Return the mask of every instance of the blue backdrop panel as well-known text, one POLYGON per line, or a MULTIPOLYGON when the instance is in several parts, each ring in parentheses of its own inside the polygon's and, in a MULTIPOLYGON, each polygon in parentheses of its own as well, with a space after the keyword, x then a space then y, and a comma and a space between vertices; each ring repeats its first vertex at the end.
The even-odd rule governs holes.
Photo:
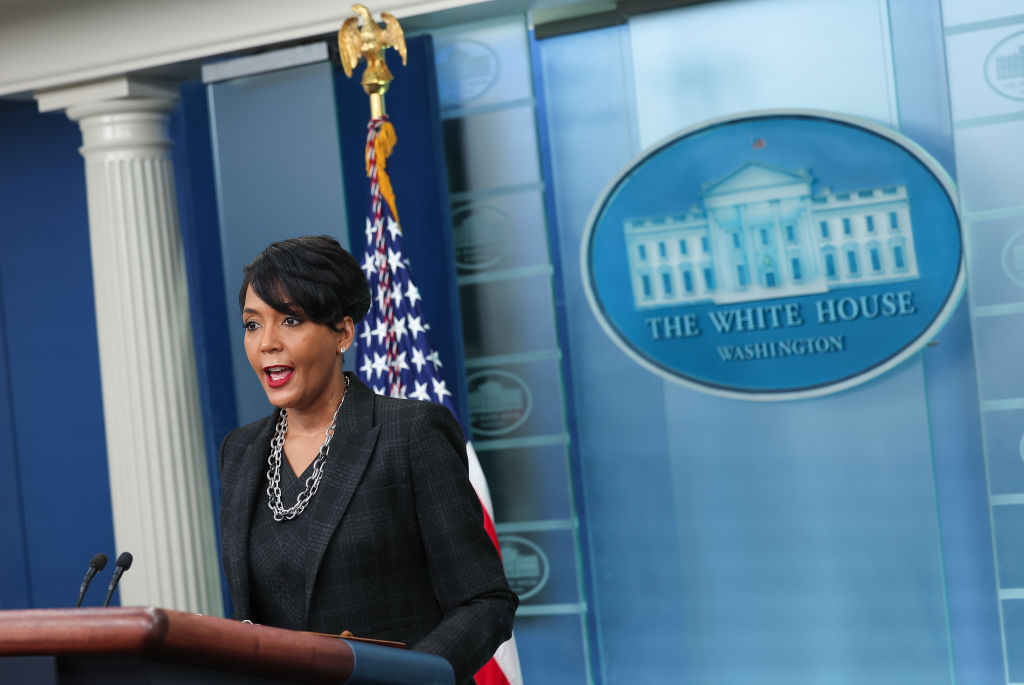
MULTIPOLYGON (((713 79, 724 98, 702 98, 694 76, 744 67, 742 53, 758 54, 756 44, 739 51, 726 40, 696 63, 646 41, 650 30, 692 32, 715 12, 719 23, 742 25, 746 12, 719 3, 665 14, 622 28, 539 41, 562 258, 558 267, 565 291, 583 493, 586 506, 603 681, 765 682, 986 683, 1002 679, 970 330, 962 305, 926 352, 870 384, 820 400, 781 404, 747 403, 708 397, 672 383, 662 383, 624 358, 595 323, 582 292, 577 254, 587 215, 602 189, 635 153, 635 131, 674 120, 678 129, 693 119, 780 103, 759 97, 794 89, 791 72, 760 84, 754 98, 735 79, 713 79), (676 71, 674 86, 639 91, 630 78, 653 68, 676 71), (660 613, 645 601, 654 594, 673 611, 660 613)), ((868 115, 903 126, 943 161, 952 159, 937 6, 920 2, 885 15, 853 2, 813 6, 823 24, 833 10, 865 12, 902 48, 886 55, 890 42, 837 31, 834 38, 843 49, 825 58, 798 42, 779 47, 796 59, 846 59, 855 54, 871 58, 842 66, 873 89, 879 108, 868 115)), ((836 108, 848 90, 805 81, 800 105, 836 108)), ((999 397, 1009 397, 1019 374, 995 366, 980 373, 999 397)), ((807 2, 776 2, 772 10, 779 23, 813 9, 807 2)), ((1021 327, 1017 323, 981 323, 1007 338, 1021 327)), ((766 25, 756 38, 770 45, 776 32, 766 25)), ((1006 521, 1001 532, 1012 537, 1015 523, 1006 521)), ((842 111, 860 112, 861 100, 842 111)))
POLYGON ((555 331, 548 321, 541 325, 524 326, 522 322, 539 318, 538 308, 550 300, 550 277, 546 270, 534 275, 512 279, 478 283, 472 288, 462 288, 462 308, 465 331, 465 347, 469 357, 496 356, 514 354, 522 350, 547 350, 557 347, 555 331))
POLYGON ((757 673, 772 673, 790 683, 824 683, 840 674, 855 674, 861 682, 933 685, 950 682, 942 561, 921 364, 908 363, 869 384, 818 400, 780 404, 745 403, 706 397, 668 383, 665 388, 666 414, 688 418, 669 424, 680 551, 684 555, 682 585, 688 590, 682 611, 687 623, 685 646, 697 682, 754 682, 757 673))
MULTIPOLYGON (((0 468, 20 487, 24 530, 16 531, 20 518, 4 516, 0 529, 4 541, 15 540, 12 564, 4 564, 3 608, 71 606, 89 559, 99 551, 115 555, 101 396, 83 164, 77 150, 81 142, 78 126, 61 114, 39 114, 31 104, 0 112, 0 211, 3 248, 0 252, 0 289, 6 357, 0 361, 0 394, 7 384, 8 420, 0 420, 0 468)), ((99 603, 103 593, 95 590, 85 604, 99 603)), ((4 497, 4 514, 7 507, 18 499, 4 497)))
POLYGON ((1021 156, 1019 146, 1006 143, 1024 139, 1024 121, 1012 120, 1008 122, 970 128, 959 128, 956 133, 956 160, 961 193, 961 213, 968 213, 1017 208, 1020 202, 1019 163, 1021 156))
MULTIPOLYGON (((0 479, 0 534, 0 549, 6 550, 12 560, 0 567, 0 609, 29 606, 31 590, 29 579, 29 566, 23 514, 23 503, 20 488, 21 479, 17 448, 16 431, 14 415, 14 400, 10 385, 10 370, 11 362, 7 348, 8 327, 5 318, 4 294, 0 277, 0 470, 11 477, 0 479)), ((7 112, 0 110, 0 121, 6 119, 7 112)))
POLYGON ((970 222, 971 246, 973 264, 984 265, 989 268, 973 268, 969 265, 971 301, 975 307, 1018 303, 1024 293, 1024 253, 1018 249, 1024 245, 1024 229, 1019 215, 1011 214, 1005 217, 994 216, 992 220, 974 220, 970 222))
POLYGON ((189 82, 181 85, 179 106, 171 120, 171 134, 176 143, 173 148, 181 229, 186 260, 198 376, 201 380, 200 389, 207 455, 211 468, 211 484, 216 486, 219 475, 216 468, 216 454, 223 436, 235 426, 236 414, 228 330, 229 313, 226 307, 224 279, 217 212, 216 193, 206 88, 200 82, 189 82))
POLYGON ((984 458, 982 454, 973 348, 966 297, 936 339, 936 345, 925 348, 923 358, 930 425, 930 434, 949 618, 949 627, 954 671, 958 685, 983 685, 1002 678, 1002 661, 991 535, 986 535, 989 529, 989 508, 984 486, 986 478, 984 458))
POLYGON ((1015 588, 1024 586, 1024 555, 1017 545, 1012 544, 1013 541, 1024 539, 1024 505, 1006 505, 993 509, 993 527, 998 546, 997 561, 999 573, 1000 586, 1004 588, 1015 588))
MULTIPOLYGON (((1011 599, 1002 601, 1002 608, 1007 634, 1024 634, 1024 600, 1018 599, 1011 599)), ((1024 644, 1017 641, 1007 643, 1007 669, 1010 682, 1021 682, 1024 678, 1024 644)))
MULTIPOLYGON (((267 244, 287 238, 312 234, 332 234, 344 247, 348 243, 330 63, 324 62, 209 85, 210 119, 216 173, 224 288, 222 293, 228 323, 235 398, 238 410, 237 425, 247 423, 269 413, 270 405, 244 354, 237 296, 242 270, 267 244)), ((215 291, 202 296, 218 296, 215 291)))
MULTIPOLYGON (((598 626, 593 608, 597 606, 594 594, 594 567, 585 561, 593 558, 589 533, 589 503, 585 495, 580 465, 580 445, 578 440, 572 440, 567 451, 571 498, 571 503, 575 511, 579 533, 577 537, 580 558, 577 563, 580 570, 581 593, 588 608, 586 615, 581 618, 581 628, 586 632, 586 669, 591 680, 601 667, 598 626)), ((536 97, 538 142, 541 150, 542 178, 554 179, 551 145, 554 132, 544 125, 548 117, 546 88, 540 45, 532 29, 530 35, 530 50, 536 97)), ((544 189, 544 205, 548 226, 547 242, 551 264, 561 264, 563 259, 555 197, 555 185, 547 182, 544 189)), ((560 278, 552 278, 554 309, 560 350, 569 350, 569 314, 564 281, 560 278)), ((573 376, 574 370, 568 360, 564 360, 561 366, 563 383, 563 401, 567 432, 571 437, 579 434, 575 403, 564 398, 575 398, 576 381, 573 376)), ((619 103, 621 84, 616 83, 614 102, 619 103)))
MULTIPOLYGON (((172 147, 181 231, 185 255, 197 372, 207 465, 213 505, 214 521, 219 521, 219 471, 217 458, 219 446, 225 435, 238 424, 229 333, 229 320, 225 295, 207 90, 199 81, 181 84, 179 106, 172 116, 170 124, 172 138, 176 144, 172 147)), ((223 594, 226 615, 231 615, 230 598, 222 573, 223 594)))
MULTIPOLYGON (((580 675, 587 670, 586 657, 586 646, 583 642, 579 624, 581 619, 578 615, 538 616, 524 615, 521 611, 516 618, 517 644, 523 663, 524 678, 525 682, 574 683, 584 682, 580 675), (529 665, 538 665, 536 671, 530 672, 529 665)), ((634 682, 628 679, 616 682, 634 682)))
POLYGON ((983 418, 986 437, 986 452, 992 495, 1008 495, 1024 491, 1024 414, 1024 409, 1009 409, 1003 411, 986 413, 983 418))
POLYGON ((570 519, 574 514, 566 495, 570 488, 565 461, 565 445, 557 444, 552 446, 485 450, 478 453, 482 468, 488 476, 495 518, 497 522, 570 519), (535 474, 544 474, 539 479, 535 474))
POLYGON ((468 395, 476 447, 489 483, 508 576, 521 601, 516 626, 523 676, 527 682, 588 682, 588 638, 585 628, 590 610, 579 584, 583 573, 578 524, 567 467, 571 442, 565 419, 567 410, 562 382, 567 365, 556 330, 557 293, 549 250, 552 227, 545 213, 545 183, 537 153, 544 148, 535 116, 543 100, 540 81, 533 82, 527 16, 513 15, 485 21, 445 27, 434 33, 444 127, 466 355, 468 395))
POLYGON ((584 524, 590 540, 589 560, 593 582, 593 611, 598 623, 600 682, 662 682, 686 670, 681 657, 667 664, 665 654, 679 655, 685 634, 682 612, 686 588, 681 585, 681 562, 676 545, 674 506, 665 413, 651 410, 661 401, 663 383, 651 374, 643 373, 606 336, 590 312, 580 284, 579 245, 589 209, 600 191, 636 153, 630 82, 623 69, 626 28, 615 28, 540 42, 550 145, 561 250, 560 273, 565 290, 565 307, 572 374, 576 386, 574 411, 579 421, 578 447, 587 518, 584 524), (580 116, 580 102, 593 102, 585 116, 580 116), (620 505, 622 495, 631 494, 628 508, 620 505), (598 381, 602 391, 586 391, 598 381))
MULTIPOLYGON (((966 296, 932 345, 923 351, 932 453, 947 598, 954 680, 962 685, 981 685, 1003 679, 1000 649, 999 614, 994 589, 994 574, 991 538, 981 533, 989 527, 989 508, 985 490, 985 462, 978 451, 982 443, 976 375, 967 300, 966 296)), ((889 3, 889 18, 892 35, 893 65, 902 132, 920 144, 955 178, 954 152, 941 13, 935 3, 921 0, 910 3, 889 3)), ((977 303, 977 289, 971 294, 977 303)))
POLYGON ((976 318, 974 325, 977 372, 978 382, 984 392, 986 400, 1011 399, 1020 396, 1020 390, 1024 385, 1024 350, 1018 345, 1007 346, 1006 341, 1019 340, 1024 333, 1024 314, 1012 313, 1004 316, 976 318))

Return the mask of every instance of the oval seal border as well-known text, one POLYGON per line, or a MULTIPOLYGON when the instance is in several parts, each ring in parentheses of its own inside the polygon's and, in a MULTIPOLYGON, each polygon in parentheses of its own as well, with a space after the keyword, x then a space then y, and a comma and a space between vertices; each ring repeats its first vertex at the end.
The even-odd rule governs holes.
POLYGON ((521 601, 532 598, 540 592, 547 584, 550 577, 550 570, 551 566, 550 561, 547 555, 539 545, 525 538, 515 535, 501 535, 499 538, 499 544, 504 548, 510 543, 522 545, 536 552, 543 565, 542 575, 535 586, 529 590, 518 595, 521 601))
POLYGON ((508 256, 510 250, 511 240, 508 229, 514 224, 510 215, 504 210, 494 205, 485 204, 481 201, 473 201, 466 203, 451 211, 452 222, 456 240, 455 261, 457 267, 466 271, 481 271, 492 267, 508 256), (456 228, 457 218, 463 215, 470 216, 475 212, 480 213, 491 212, 501 219, 500 239, 492 244, 500 245, 493 255, 486 259, 476 262, 460 259, 459 240, 459 232, 471 229, 456 228))
MULTIPOLYGON (((505 435, 521 427, 529 418, 532 412, 532 393, 528 384, 521 378, 515 374, 504 370, 491 368, 478 371, 467 376, 466 382, 468 387, 476 379, 482 376, 494 375, 510 379, 523 390, 525 397, 525 405, 522 416, 507 426, 497 430, 473 427, 473 432, 489 437, 505 435)), ((470 420, 472 425, 472 410, 470 420)))
POLYGON ((1006 98, 1018 101, 1024 101, 1024 95, 1016 95, 1006 91, 993 81, 991 73, 992 60, 996 57, 996 51, 1005 44, 1010 42, 1013 39, 1017 39, 1019 44, 1024 44, 1024 31, 1017 31, 999 40, 989 51, 983 64, 983 72, 986 82, 993 91, 1006 98))
POLYGON ((964 291, 966 279, 963 233, 956 187, 948 173, 924 148, 904 135, 870 120, 838 113, 811 109, 766 109, 733 114, 706 120, 663 138, 634 157, 604 189, 589 213, 580 248, 580 265, 582 282, 589 306, 605 333, 629 356, 640 365, 664 378, 694 390, 721 397, 754 401, 786 401, 825 396, 858 386, 891 370, 921 350, 944 326, 957 306, 964 291), (694 380, 652 359, 636 348, 612 322, 595 293, 591 259, 595 227, 614 194, 636 169, 670 145, 699 132, 727 124, 766 118, 801 118, 818 119, 859 128, 885 139, 916 159, 935 180, 944 192, 956 217, 961 244, 955 278, 942 303, 927 326, 907 343, 882 360, 858 372, 809 387, 765 391, 759 390, 746 390, 694 380))
POLYGON ((484 96, 498 81, 502 72, 502 66, 500 57, 495 49, 482 41, 470 38, 458 38, 435 47, 435 60, 438 55, 457 48, 456 46, 471 46, 490 58, 493 68, 484 85, 478 84, 471 88, 466 85, 467 81, 472 80, 464 78, 456 83, 444 84, 439 84, 439 99, 443 107, 452 107, 456 108, 484 96), (449 93, 449 89, 455 92, 449 93))

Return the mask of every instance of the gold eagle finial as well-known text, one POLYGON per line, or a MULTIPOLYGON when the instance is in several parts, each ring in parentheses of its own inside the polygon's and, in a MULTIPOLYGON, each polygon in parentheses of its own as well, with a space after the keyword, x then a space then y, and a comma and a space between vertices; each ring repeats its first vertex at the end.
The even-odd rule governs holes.
POLYGON ((403 31, 398 21, 392 14, 385 12, 381 14, 383 28, 374 20, 369 10, 361 4, 355 4, 350 8, 359 16, 349 18, 344 21, 338 33, 338 43, 342 66, 347 76, 351 77, 354 69, 361 59, 365 57, 367 63, 362 76, 361 83, 364 90, 371 97, 371 113, 376 118, 383 114, 383 98, 393 77, 386 64, 384 54, 388 47, 395 49, 401 55, 403 66, 406 64, 407 54, 403 31))

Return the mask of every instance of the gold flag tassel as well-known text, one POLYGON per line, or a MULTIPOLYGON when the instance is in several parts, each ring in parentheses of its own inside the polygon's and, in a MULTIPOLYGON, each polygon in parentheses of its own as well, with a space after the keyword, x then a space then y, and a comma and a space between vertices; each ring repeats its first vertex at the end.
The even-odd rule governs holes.
POLYGON ((376 169, 377 181, 381 193, 387 203, 395 222, 400 224, 394 192, 387 170, 387 160, 397 142, 397 137, 394 127, 385 116, 373 120, 371 125, 377 127, 377 131, 372 143, 372 155, 370 145, 367 145, 365 153, 365 163, 367 176, 373 178, 374 167, 376 169))

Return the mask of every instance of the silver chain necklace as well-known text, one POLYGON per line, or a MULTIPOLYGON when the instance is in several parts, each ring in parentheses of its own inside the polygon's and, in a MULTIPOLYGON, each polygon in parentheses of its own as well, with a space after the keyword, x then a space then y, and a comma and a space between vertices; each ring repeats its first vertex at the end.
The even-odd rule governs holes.
POLYGON ((349 379, 346 375, 345 380, 346 391, 334 414, 331 422, 325 432, 325 439, 313 464, 313 472, 306 480, 304 490, 298 495, 296 503, 291 507, 286 509, 283 505, 280 485, 281 457, 288 427, 287 410, 282 408, 271 445, 271 450, 268 460, 269 467, 267 473, 269 484, 267 490, 269 508, 273 514, 275 522, 294 519, 304 511, 310 500, 316 493, 323 474, 324 465, 336 425, 338 415, 347 395, 349 379))

